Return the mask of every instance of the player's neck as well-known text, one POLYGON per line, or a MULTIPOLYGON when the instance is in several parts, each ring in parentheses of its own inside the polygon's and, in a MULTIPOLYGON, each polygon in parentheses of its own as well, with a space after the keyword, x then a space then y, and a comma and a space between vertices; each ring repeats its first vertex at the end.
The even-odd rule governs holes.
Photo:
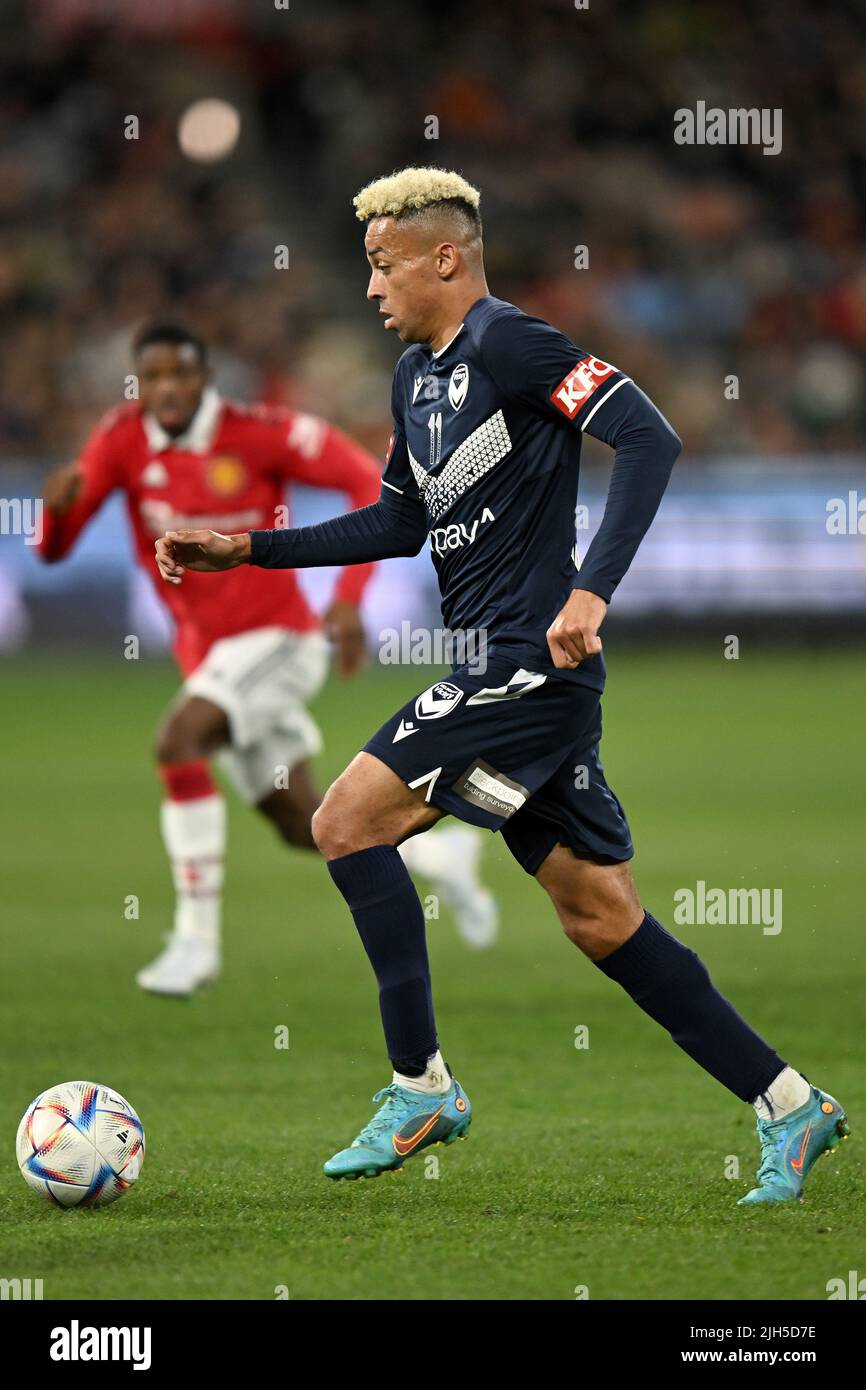
POLYGON ((455 337, 465 319, 465 316, 478 299, 488 295, 489 291, 486 281, 482 280, 467 288, 448 310, 446 320, 438 327, 428 341, 428 345, 433 352, 438 352, 455 337))

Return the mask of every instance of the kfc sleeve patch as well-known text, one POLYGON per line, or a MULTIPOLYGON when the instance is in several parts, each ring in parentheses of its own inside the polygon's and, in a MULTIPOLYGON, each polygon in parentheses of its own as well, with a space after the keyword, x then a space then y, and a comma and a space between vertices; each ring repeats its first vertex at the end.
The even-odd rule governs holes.
POLYGON ((573 420, 599 387, 619 371, 616 367, 590 355, 580 359, 551 395, 551 401, 568 419, 573 420))

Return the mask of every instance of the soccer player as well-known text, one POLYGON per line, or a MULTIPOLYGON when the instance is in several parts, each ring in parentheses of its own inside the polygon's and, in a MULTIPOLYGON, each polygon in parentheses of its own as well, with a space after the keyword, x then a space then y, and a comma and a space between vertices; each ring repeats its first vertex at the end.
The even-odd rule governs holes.
MULTIPOLYGON (((83 526, 116 488, 125 492, 137 558, 167 600, 176 625, 176 655, 186 680, 159 733, 156 755, 165 790, 160 823, 177 894, 174 927, 164 952, 136 976, 142 989, 185 997, 217 976, 221 966, 220 919, 227 830, 225 803, 208 765, 214 756, 242 798, 259 809, 288 844, 314 850, 310 820, 320 801, 308 761, 321 748, 321 736, 305 705, 323 684, 328 664, 328 640, 289 569, 276 578, 247 568, 220 585, 195 577, 183 591, 167 589, 159 579, 153 552, 154 540, 168 527, 193 524, 229 529, 274 525, 289 482, 341 490, 355 508, 370 502, 379 494, 381 471, 369 455, 338 430, 312 415, 263 406, 249 407, 222 399, 211 383, 205 344, 183 325, 158 321, 139 332, 133 350, 140 400, 111 412, 93 433, 78 460, 55 471, 46 481, 42 559, 56 562, 70 550, 83 526)), ((471 946, 488 946, 496 933, 497 905, 476 874, 480 834, 456 830, 408 845, 403 857, 454 910, 459 930, 471 946)), ((323 622, 335 644, 337 672, 350 677, 364 661, 364 637, 358 604, 372 568, 367 564, 343 570, 323 622)))
POLYGON ((629 868, 633 845, 623 808, 605 781, 599 751, 604 664, 599 633, 609 602, 655 515, 681 444, 666 420, 625 373, 576 346, 555 328, 490 295, 483 268, 479 192, 455 172, 407 168, 366 187, 354 198, 371 270, 367 296, 408 347, 396 366, 392 397, 393 431, 380 499, 373 505, 314 527, 223 535, 199 529, 171 533, 156 545, 161 572, 173 584, 197 579, 196 571, 358 562, 419 552, 428 533, 448 628, 486 630, 488 663, 483 676, 461 666, 386 721, 329 790, 313 821, 314 836, 352 913, 376 976, 393 1081, 373 1099, 384 1101, 351 1145, 328 1160, 323 1171, 333 1178, 377 1175, 432 1143, 462 1137, 470 1125, 471 1104, 439 1052, 421 907, 396 846, 446 815, 501 832, 510 852, 547 893, 569 939, 712 1076, 755 1109, 762 1156, 756 1185, 741 1201, 760 1204, 798 1198, 810 1166, 848 1133, 843 1108, 780 1057, 717 991, 697 955, 674 938, 640 902, 629 868), (585 430, 616 450, 602 525, 579 566, 575 545, 575 515, 581 435, 585 430))

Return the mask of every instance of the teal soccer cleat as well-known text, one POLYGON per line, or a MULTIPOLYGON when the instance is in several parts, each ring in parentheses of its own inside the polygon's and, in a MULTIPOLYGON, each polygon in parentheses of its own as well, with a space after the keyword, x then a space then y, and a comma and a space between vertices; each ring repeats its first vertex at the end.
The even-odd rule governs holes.
POLYGON ((376 1177, 384 1171, 400 1169, 404 1160, 428 1146, 439 1143, 448 1144, 465 1136, 471 1122, 471 1104, 459 1084, 452 1078, 450 1089, 443 1094, 422 1094, 393 1083, 375 1094, 372 1100, 384 1102, 350 1147, 335 1154, 324 1164, 323 1172, 332 1179, 367 1177, 376 1177))
POLYGON ((777 1121, 757 1120, 757 1130, 761 1145, 761 1163, 757 1173, 758 1185, 738 1201, 740 1205, 800 1200, 804 1181, 816 1160, 823 1154, 832 1152, 850 1134, 846 1114, 835 1098, 812 1086, 810 1099, 804 1105, 777 1121))

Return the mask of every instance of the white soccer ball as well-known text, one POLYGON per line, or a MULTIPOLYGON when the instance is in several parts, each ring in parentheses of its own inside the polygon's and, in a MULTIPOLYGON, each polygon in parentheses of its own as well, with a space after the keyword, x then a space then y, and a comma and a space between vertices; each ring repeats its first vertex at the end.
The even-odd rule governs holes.
POLYGON ((132 1106, 116 1091, 89 1081, 73 1081, 52 1087, 36 1097, 25 1112, 18 1129, 16 1143, 18 1166, 27 1184, 51 1203, 66 1208, 82 1205, 96 1207, 107 1205, 131 1188, 140 1175, 145 1153, 145 1139, 142 1123, 132 1106))

